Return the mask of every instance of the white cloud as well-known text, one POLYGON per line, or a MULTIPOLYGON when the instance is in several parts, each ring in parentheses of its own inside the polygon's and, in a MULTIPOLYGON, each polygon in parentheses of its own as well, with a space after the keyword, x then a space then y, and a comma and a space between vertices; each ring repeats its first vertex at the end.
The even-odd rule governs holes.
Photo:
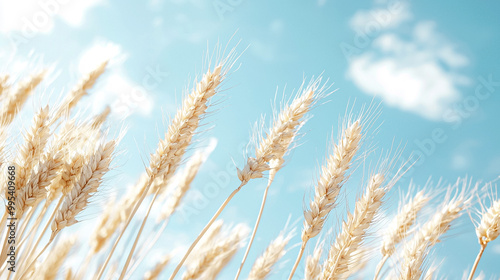
POLYGON ((412 17, 407 4, 403 2, 396 2, 399 3, 396 7, 392 4, 370 10, 363 10, 356 12, 350 21, 351 28, 357 32, 362 32, 366 33, 370 30, 375 28, 380 30, 381 29, 386 29, 393 28, 398 26, 402 23, 408 21, 412 17))
POLYGON ((420 22, 415 26, 413 34, 409 40, 402 39, 396 32, 386 32, 374 40, 370 49, 352 58, 349 65, 348 74, 355 84, 367 94, 380 97, 388 104, 433 120, 442 120, 442 113, 460 98, 459 87, 467 82, 467 78, 459 74, 459 68, 468 65, 468 59, 456 50, 453 45, 446 40, 436 31, 435 24, 431 22, 420 22))
POLYGON ((111 105, 111 116, 122 119, 132 114, 148 115, 152 112, 154 105, 153 99, 149 91, 129 78, 125 72, 123 65, 128 55, 122 50, 121 46, 111 42, 101 40, 97 41, 81 54, 78 66, 78 71, 82 74, 87 73, 94 69, 105 60, 109 60, 108 70, 98 81, 97 88, 87 101, 93 115, 100 113, 106 105, 111 105))
POLYGON ((28 0, 24 1, 0 1, 0 33, 8 33, 14 31, 20 31, 30 34, 42 32, 45 33, 51 31, 54 25, 54 21, 57 16, 68 24, 74 26, 79 26, 83 23, 86 13, 93 7, 102 2, 102 0, 75 1, 65 0, 39 1, 37 0, 28 0))

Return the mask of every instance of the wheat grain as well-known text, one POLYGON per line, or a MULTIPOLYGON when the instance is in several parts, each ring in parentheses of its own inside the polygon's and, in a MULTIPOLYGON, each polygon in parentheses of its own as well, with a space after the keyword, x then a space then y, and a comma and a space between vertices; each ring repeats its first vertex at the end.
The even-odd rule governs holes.
POLYGON ((382 200, 388 189, 381 186, 384 181, 384 175, 379 173, 372 176, 367 187, 365 192, 361 198, 356 202, 354 212, 348 214, 347 222, 343 222, 342 230, 337 237, 329 252, 328 257, 324 264, 321 279, 341 279, 342 274, 347 273, 349 268, 353 261, 353 253, 358 249, 366 235, 369 226, 374 222, 377 213, 382 203, 382 200))

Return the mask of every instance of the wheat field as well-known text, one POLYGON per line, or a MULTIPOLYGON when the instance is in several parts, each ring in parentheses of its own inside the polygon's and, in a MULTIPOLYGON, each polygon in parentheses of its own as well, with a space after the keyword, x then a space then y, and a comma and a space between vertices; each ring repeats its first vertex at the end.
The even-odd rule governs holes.
POLYGON ((208 59, 202 74, 182 97, 182 103, 174 115, 162 117, 169 121, 151 154, 144 157, 144 171, 127 190, 114 186, 109 171, 122 168, 114 163, 122 156, 120 141, 127 133, 125 128, 114 134, 109 129, 120 125, 107 117, 112 109, 106 108, 99 115, 85 116, 79 104, 89 94, 98 94, 92 87, 107 70, 108 60, 80 79, 57 104, 40 103, 21 131, 13 125, 26 106, 29 97, 41 95, 40 83, 49 77, 43 71, 14 82, 7 73, 0 73, 1 177, 5 207, 2 217, 1 279, 219 279, 220 271, 233 269, 234 279, 270 279, 279 271, 289 279, 365 279, 367 274, 372 279, 441 279, 447 277, 438 270, 440 260, 433 260, 433 246, 454 237, 447 234, 461 216, 471 215, 476 231, 477 256, 469 256, 471 262, 464 274, 464 279, 481 279, 476 268, 484 252, 500 233, 500 205, 494 182, 482 182, 477 178, 457 178, 454 183, 430 182, 424 186, 411 185, 407 192, 400 192, 400 180, 413 166, 415 158, 402 158, 401 148, 381 153, 373 139, 373 127, 380 126, 379 105, 367 104, 360 109, 346 104, 346 114, 338 120, 332 120, 332 125, 338 124, 338 136, 328 140, 330 153, 319 159, 317 180, 310 182, 311 188, 304 193, 304 205, 288 205, 304 210, 297 223, 288 223, 277 236, 261 236, 269 245, 256 259, 248 258, 259 229, 266 226, 263 216, 274 214, 265 211, 266 199, 280 170, 294 159, 289 154, 300 147, 300 139, 306 135, 308 123, 317 107, 330 105, 328 101, 335 101, 332 84, 323 76, 295 82, 296 90, 286 92, 286 101, 277 106, 268 126, 255 126, 245 159, 234 165, 232 176, 241 182, 222 195, 227 197, 210 219, 199 221, 205 225, 187 247, 172 251, 165 248, 153 267, 144 262, 152 248, 159 250, 164 242, 175 243, 177 240, 165 240, 165 233, 175 229, 167 226, 193 188, 192 183, 214 148, 209 139, 199 133, 213 111, 225 108, 211 100, 223 90, 228 95, 233 88, 225 89, 226 79, 234 70, 240 55, 234 49, 208 59), (226 224, 220 217, 250 181, 257 181, 266 188, 247 190, 263 196, 261 201, 251 201, 259 208, 252 223, 226 224), (356 201, 344 201, 346 189, 354 175, 364 174, 356 201), (367 154, 379 153, 379 161, 369 163, 367 154), (391 196, 397 196, 399 207, 390 207, 391 196), (70 231, 75 224, 83 224, 78 233, 70 231), (286 266, 280 265, 285 256, 292 262, 286 266), (94 198, 106 201, 102 208, 94 198), (118 193, 115 200, 110 199, 110 193, 118 193), (385 209, 395 210, 389 216, 385 209), (86 216, 92 210, 97 215, 86 216))

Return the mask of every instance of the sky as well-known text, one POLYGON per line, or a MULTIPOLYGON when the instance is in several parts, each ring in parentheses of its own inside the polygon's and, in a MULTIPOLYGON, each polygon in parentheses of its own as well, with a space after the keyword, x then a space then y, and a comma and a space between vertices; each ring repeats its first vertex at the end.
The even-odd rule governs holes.
MULTIPOLYGON (((349 113, 355 116, 370 107, 374 125, 367 128, 362 150, 369 155, 357 161, 352 175, 342 191, 342 200, 326 222, 328 228, 335 228, 323 237, 328 245, 332 243, 347 209, 353 209, 355 198, 361 194, 368 175, 378 170, 382 158, 401 154, 394 165, 399 166, 412 156, 419 159, 393 188, 381 213, 381 221, 365 244, 377 247, 377 237, 412 183, 423 188, 431 177, 427 189, 436 193, 430 207, 434 210, 443 200, 444 190, 461 176, 483 185, 498 179, 500 174, 500 131, 498 127, 500 97, 499 2, 490 0, 477 2, 455 1, 388 1, 384 0, 345 2, 328 0, 281 2, 234 0, 160 0, 138 1, 99 0, 81 1, 2 1, 0 5, 0 73, 7 73, 17 81, 40 69, 48 69, 49 78, 41 84, 42 90, 30 99, 19 123, 25 127, 30 121, 30 113, 43 104, 55 102, 87 72, 106 59, 110 59, 108 70, 79 106, 83 117, 95 115, 109 105, 112 111, 109 122, 112 131, 128 130, 120 145, 121 152, 115 167, 80 226, 92 225, 100 206, 114 196, 118 196, 139 177, 186 91, 206 70, 207 63, 216 49, 233 48, 240 55, 213 104, 193 149, 212 150, 176 216, 172 218, 165 233, 137 272, 139 276, 165 252, 175 252, 177 260, 228 194, 239 184, 235 166, 242 167, 246 156, 255 153, 250 141, 257 121, 264 119, 267 126, 277 107, 296 93, 302 83, 320 75, 332 93, 320 101, 303 127, 295 149, 288 155, 285 166, 278 174, 271 188, 263 218, 243 274, 247 274, 253 262, 280 232, 296 228, 287 253, 268 279, 285 279, 298 252, 304 207, 309 203, 325 157, 332 149, 332 139, 336 140, 342 122, 349 113)), ((471 219, 466 212, 432 251, 427 265, 439 265, 439 275, 457 280, 470 268, 479 249, 471 219)), ((228 225, 244 222, 251 228, 257 215, 266 178, 250 182, 230 203, 221 216, 228 225)), ((478 268, 488 277, 499 276, 500 240, 489 245, 478 268)), ((221 275, 221 279, 232 279, 242 255, 241 251, 221 275)), ((380 255, 376 248, 364 278, 369 279, 380 255)), ((311 253, 317 239, 309 243, 306 254, 311 253)), ((305 268, 301 262, 297 275, 305 268)))

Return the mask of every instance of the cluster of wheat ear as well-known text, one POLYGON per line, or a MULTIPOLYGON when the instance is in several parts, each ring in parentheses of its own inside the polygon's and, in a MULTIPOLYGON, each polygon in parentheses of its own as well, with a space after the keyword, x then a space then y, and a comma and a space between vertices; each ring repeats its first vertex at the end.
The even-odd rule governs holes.
MULTIPOLYGON (((105 197, 114 192, 112 181, 106 182, 107 189, 102 189, 106 174, 112 169, 123 133, 111 137, 109 130, 109 107, 95 117, 83 118, 74 112, 79 102, 92 88, 107 67, 106 61, 83 78, 57 105, 42 104, 36 108, 31 125, 21 131, 14 125, 28 98, 37 92, 47 73, 37 73, 21 82, 15 82, 8 75, 0 76, 0 148, 1 184, 6 205, 0 232, 3 242, 0 258, 0 278, 5 279, 138 279, 141 275, 145 279, 215 279, 242 247, 247 247, 233 279, 240 277, 258 229, 269 190, 307 120, 320 99, 329 97, 329 86, 319 77, 303 83, 294 96, 275 113, 268 130, 256 132, 255 152, 246 158, 242 168, 235 168, 234 176, 242 182, 231 193, 188 248, 165 252, 150 268, 142 265, 144 259, 163 234, 171 217, 175 215, 202 165, 213 149, 212 143, 193 153, 189 153, 200 125, 215 102, 210 101, 219 92, 237 57, 233 49, 225 57, 209 64, 208 69, 185 95, 182 103, 137 182, 115 200, 110 200, 100 213, 93 232, 83 231, 76 235, 67 234, 68 228, 79 222, 78 217, 90 206, 97 207, 91 198, 98 194, 105 197), (219 217, 234 196, 252 179, 266 178, 267 183, 253 229, 244 224, 233 226, 224 223, 219 217), (10 262, 11 232, 7 226, 15 218, 16 225, 15 242, 15 266, 10 262), (161 205, 155 227, 147 227, 154 205, 161 205), (146 228, 151 238, 144 238, 146 228), (144 214, 136 215, 141 206, 144 214)), ((311 182, 312 197, 304 212, 298 255, 288 274, 290 279, 345 279, 366 272, 368 261, 379 255, 379 264, 372 274, 375 279, 431 279, 439 277, 436 270, 428 267, 433 248, 461 215, 472 208, 474 197, 480 197, 480 204, 484 206, 487 197, 491 198, 491 207, 482 207, 476 229, 480 250, 468 277, 472 279, 485 248, 500 235, 500 204, 490 183, 481 191, 467 179, 458 179, 455 184, 427 186, 415 191, 415 187, 410 187, 392 221, 386 221, 382 214, 388 200, 388 195, 407 169, 407 165, 395 166, 394 156, 384 158, 369 172, 359 197, 338 228, 326 230, 332 210, 340 217, 347 204, 341 198, 352 175, 365 162, 368 149, 364 148, 373 118, 373 111, 368 113, 350 114, 340 123, 337 141, 333 141, 317 182, 311 182), (304 256, 312 239, 316 239, 316 245, 304 256), (439 188, 447 190, 445 194, 435 190, 439 188), (443 202, 433 203, 436 197, 443 202)), ((275 238, 261 237, 271 242, 249 269, 247 279, 265 279, 288 266, 279 263, 290 250, 295 230, 287 227, 275 238)), ((166 240, 172 245, 177 240, 166 240)))

